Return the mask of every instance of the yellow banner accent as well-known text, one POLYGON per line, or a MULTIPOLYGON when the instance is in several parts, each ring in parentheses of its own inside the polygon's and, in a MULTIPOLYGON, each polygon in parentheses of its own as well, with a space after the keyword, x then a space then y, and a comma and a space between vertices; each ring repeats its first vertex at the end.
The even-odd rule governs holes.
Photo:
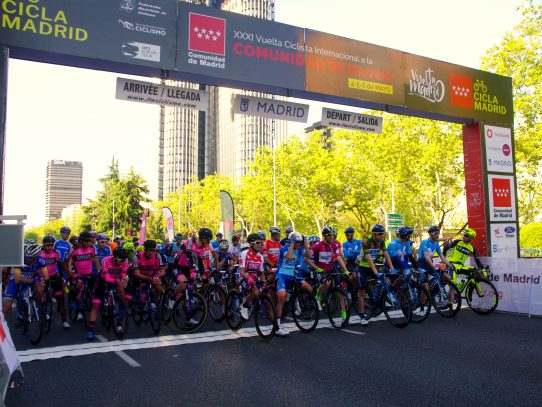
POLYGON ((350 88, 363 90, 367 91, 393 95, 393 86, 375 82, 359 80, 358 79, 348 78, 348 87, 350 88))

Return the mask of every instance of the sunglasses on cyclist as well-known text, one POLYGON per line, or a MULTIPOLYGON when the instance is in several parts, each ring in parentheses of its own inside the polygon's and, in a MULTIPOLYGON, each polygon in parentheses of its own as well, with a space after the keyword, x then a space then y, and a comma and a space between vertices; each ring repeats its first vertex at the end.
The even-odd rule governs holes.
POLYGON ((385 232, 379 232, 375 234, 378 236, 384 236, 385 234, 385 232))
POLYGON ((51 243, 52 244, 44 244, 44 247, 51 247, 55 245, 51 243))

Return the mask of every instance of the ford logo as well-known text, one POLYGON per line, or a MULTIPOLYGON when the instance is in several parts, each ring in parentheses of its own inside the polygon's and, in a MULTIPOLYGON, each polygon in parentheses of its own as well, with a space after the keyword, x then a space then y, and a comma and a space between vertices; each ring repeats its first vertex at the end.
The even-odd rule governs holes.
POLYGON ((511 226, 507 227, 503 230, 507 233, 511 233, 515 232, 515 228, 511 226))

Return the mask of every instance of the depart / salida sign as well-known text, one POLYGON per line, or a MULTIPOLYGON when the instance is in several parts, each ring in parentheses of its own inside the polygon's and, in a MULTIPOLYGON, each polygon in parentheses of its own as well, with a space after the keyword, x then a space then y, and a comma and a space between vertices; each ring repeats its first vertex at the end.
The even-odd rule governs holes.
POLYGON ((125 64, 116 68, 127 72, 129 66, 153 67, 168 78, 242 87, 247 84, 266 87, 270 93, 288 95, 295 91, 306 92, 308 97, 323 95, 340 98, 342 103, 349 100, 365 102, 381 107, 392 106, 408 110, 408 114, 423 116, 425 112, 448 118, 473 119, 495 124, 513 125, 512 84, 511 78, 405 53, 392 49, 316 31, 173 0, 96 0, 89 2, 74 0, 5 0, 0 3, 0 43, 10 47, 10 55, 17 57, 18 53, 37 61, 55 62, 87 67, 77 57, 91 58, 94 68, 112 70, 111 61, 125 64))

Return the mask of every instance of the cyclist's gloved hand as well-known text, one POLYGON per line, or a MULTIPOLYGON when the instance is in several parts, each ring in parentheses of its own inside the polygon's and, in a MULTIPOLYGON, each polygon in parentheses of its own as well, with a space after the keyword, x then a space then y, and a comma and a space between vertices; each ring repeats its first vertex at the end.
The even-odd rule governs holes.
POLYGON ((318 273, 322 273, 324 270, 320 268, 317 268, 315 271, 318 273))
POLYGON ((195 279, 197 277, 197 273, 193 272, 191 272, 190 275, 190 279, 195 279))
POLYGON ((250 276, 247 280, 247 282, 248 286, 252 286, 255 285, 255 282, 253 278, 251 277, 250 276))
POLYGON ((396 269, 391 269, 390 272, 390 274, 397 274, 400 272, 396 269))
POLYGON ((347 276, 349 276, 351 274, 348 270, 344 270, 344 274, 347 276))
POLYGON ((379 271, 376 275, 376 277, 378 280, 382 280, 384 278, 384 274, 380 272, 379 271))
POLYGON ((289 242, 293 244, 297 243, 296 242, 296 239, 294 235, 292 233, 289 237, 289 242))

